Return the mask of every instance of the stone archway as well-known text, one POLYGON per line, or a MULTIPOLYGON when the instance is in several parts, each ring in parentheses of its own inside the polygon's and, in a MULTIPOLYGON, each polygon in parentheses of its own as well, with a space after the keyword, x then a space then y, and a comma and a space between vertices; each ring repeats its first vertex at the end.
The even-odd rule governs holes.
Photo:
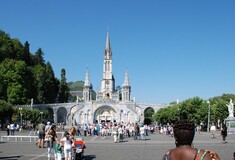
POLYGON ((100 123, 101 122, 116 122, 118 120, 117 113, 111 106, 104 105, 106 106, 102 106, 96 109, 96 111, 94 113, 94 122, 100 123))
POLYGON ((55 123, 64 123, 65 125, 66 121, 67 111, 64 107, 60 107, 57 111, 57 122, 55 123))
POLYGON ((52 108, 47 108, 48 114, 47 121, 54 122, 54 121, 53 114, 54 116, 53 109, 52 108))
POLYGON ((154 120, 154 109, 151 107, 147 107, 144 111, 144 123, 147 124, 151 124, 154 120))

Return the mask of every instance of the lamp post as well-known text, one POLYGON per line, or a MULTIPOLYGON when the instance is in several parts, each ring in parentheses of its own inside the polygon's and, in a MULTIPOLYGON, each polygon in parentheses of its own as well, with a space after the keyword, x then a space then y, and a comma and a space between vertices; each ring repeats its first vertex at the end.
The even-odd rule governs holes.
POLYGON ((43 112, 40 112, 41 116, 41 121, 42 123, 42 118, 43 112))
POLYGON ((207 128, 207 132, 209 132, 210 122, 210 101, 207 101, 208 105, 209 105, 208 112, 208 121, 207 128))
POLYGON ((20 110, 21 122, 21 127, 22 125, 22 108, 20 106, 19 110, 20 110))

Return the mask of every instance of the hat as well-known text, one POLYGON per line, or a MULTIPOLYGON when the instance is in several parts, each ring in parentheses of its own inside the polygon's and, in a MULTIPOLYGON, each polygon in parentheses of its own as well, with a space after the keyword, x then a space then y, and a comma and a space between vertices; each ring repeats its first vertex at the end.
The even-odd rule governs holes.
POLYGON ((50 123, 48 120, 47 124, 49 125, 50 123))

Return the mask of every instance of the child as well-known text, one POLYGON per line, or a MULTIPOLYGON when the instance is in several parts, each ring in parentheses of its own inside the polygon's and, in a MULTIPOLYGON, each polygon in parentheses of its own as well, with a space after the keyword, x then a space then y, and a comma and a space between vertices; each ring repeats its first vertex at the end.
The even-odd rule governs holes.
POLYGON ((57 141, 56 144, 56 152, 57 160, 62 160, 62 152, 61 145, 59 141, 57 141))

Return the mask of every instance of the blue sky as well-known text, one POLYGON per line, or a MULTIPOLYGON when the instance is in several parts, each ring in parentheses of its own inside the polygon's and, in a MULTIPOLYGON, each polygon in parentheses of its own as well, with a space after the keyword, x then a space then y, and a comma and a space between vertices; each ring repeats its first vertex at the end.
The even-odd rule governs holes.
POLYGON ((9 34, 13 38, 17 38, 24 44, 26 40, 30 42, 30 49, 33 54, 38 48, 42 48, 45 60, 51 63, 55 73, 56 77, 60 79, 60 72, 63 67, 66 71, 67 82, 73 81, 84 80, 85 78, 86 67, 88 67, 91 81, 95 90, 100 88, 102 76, 104 50, 107 31, 110 32, 111 45, 113 52, 113 71, 116 81, 116 85, 123 85, 125 72, 127 67, 132 90, 131 96, 135 98, 137 102, 156 104, 173 102, 178 99, 181 101, 197 96, 206 99, 226 93, 230 93, 235 94, 235 10, 235 0, 229 0, 149 0, 143 1, 139 0, 120 0, 116 1, 106 0, 73 0, 69 1, 43 0, 38 1, 26 0, 2 0, 0 12, 0 28, 9 34))

